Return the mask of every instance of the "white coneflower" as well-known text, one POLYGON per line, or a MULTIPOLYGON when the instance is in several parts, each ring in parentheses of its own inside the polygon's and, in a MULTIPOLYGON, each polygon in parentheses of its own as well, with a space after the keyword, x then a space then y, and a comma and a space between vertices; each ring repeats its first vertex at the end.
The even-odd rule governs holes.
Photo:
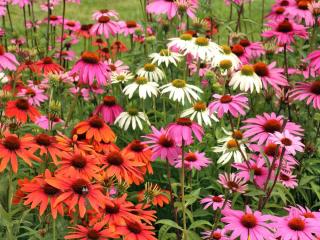
POLYGON ((209 39, 205 37, 196 37, 198 38, 193 38, 192 44, 188 45, 188 46, 185 51, 184 54, 191 54, 194 58, 198 58, 204 61, 206 61, 210 60, 220 54, 222 50, 221 50, 220 46, 213 42, 209 39))
POLYGON ((203 93, 203 91, 199 88, 193 85, 187 84, 185 80, 180 79, 176 79, 171 82, 167 84, 160 87, 161 91, 161 94, 169 93, 169 99, 173 100, 174 101, 181 102, 183 106, 185 102, 185 98, 187 98, 188 102, 190 103, 194 100, 199 100, 200 98, 198 94, 199 93, 203 93))
POLYGON ((9 80, 5 73, 4 72, 0 72, 0 82, 4 84, 8 82, 9 82, 9 80))
POLYGON ((173 48, 177 48, 182 52, 184 52, 189 46, 193 45, 193 38, 191 34, 185 33, 186 34, 182 34, 180 37, 174 38, 169 39, 170 42, 167 45, 169 49, 173 48))
POLYGON ((251 94, 255 89, 258 94, 262 88, 262 82, 260 77, 256 74, 252 65, 243 65, 240 71, 236 72, 232 77, 229 83, 229 86, 233 86, 233 89, 240 88, 240 90, 248 92, 250 90, 251 94))
POLYGON ((130 100, 136 91, 138 91, 139 97, 140 98, 145 99, 148 97, 157 96, 158 94, 158 87, 159 85, 155 82, 151 82, 145 77, 140 77, 138 76, 133 83, 132 83, 128 85, 123 89, 123 92, 126 96, 127 94, 130 100))
POLYGON ((211 64, 213 67, 217 67, 220 68, 221 72, 223 75, 227 74, 228 70, 232 72, 240 68, 241 64, 241 60, 233 53, 232 52, 230 47, 228 46, 221 46, 221 47, 223 51, 222 53, 215 56, 212 60, 211 64))
POLYGON ((227 136, 220 139, 218 139, 218 143, 222 143, 222 145, 215 147, 213 147, 213 151, 217 153, 223 153, 220 157, 217 162, 223 165, 227 163, 233 158, 235 163, 240 163, 244 161, 243 157, 241 153, 242 152, 246 159, 247 157, 246 150, 244 140, 243 142, 243 137, 242 133, 238 130, 236 130, 233 132, 229 132, 224 129, 223 130, 227 135, 227 136), (241 150, 241 152, 240 153, 239 146, 241 150))
POLYGON ((129 108, 127 112, 122 112, 116 119, 114 124, 120 125, 119 126, 119 127, 125 130, 129 130, 127 129, 131 126, 134 131, 138 126, 142 131, 143 127, 143 123, 145 123, 148 125, 150 125, 150 123, 147 116, 144 112, 140 112, 135 108, 129 108))
POLYGON ((187 117, 191 119, 192 120, 196 119, 197 123, 201 126, 203 122, 205 126, 206 125, 211 126, 212 124, 212 120, 216 121, 216 122, 220 121, 212 114, 210 116, 209 110, 207 107, 206 103, 205 103, 201 101, 198 101, 194 103, 192 108, 186 109, 186 110, 182 112, 181 117, 187 117))
POLYGON ((163 49, 158 53, 153 53, 148 56, 152 59, 152 63, 154 64, 155 62, 159 67, 163 62, 167 68, 171 62, 174 66, 177 66, 177 62, 180 62, 181 60, 182 55, 179 53, 173 52, 167 49, 163 49))
POLYGON ((134 78, 133 74, 128 71, 125 71, 118 73, 114 71, 113 73, 112 71, 111 78, 111 83, 115 84, 119 83, 123 83, 134 78))
POLYGON ((165 76, 164 72, 152 63, 146 63, 143 68, 141 68, 137 71, 137 75, 140 76, 146 77, 147 79, 151 81, 155 81, 157 82, 165 78, 165 76))

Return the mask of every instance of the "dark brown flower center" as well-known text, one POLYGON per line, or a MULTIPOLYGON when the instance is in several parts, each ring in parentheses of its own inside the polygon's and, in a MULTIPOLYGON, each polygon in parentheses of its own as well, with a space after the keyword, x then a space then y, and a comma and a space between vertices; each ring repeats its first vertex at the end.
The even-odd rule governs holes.
POLYGON ((77 24, 73 21, 69 21, 65 24, 70 27, 73 27, 77 24))
POLYGON ((108 204, 106 204, 105 208, 105 212, 108 214, 115 214, 119 213, 120 209, 119 205, 115 204, 112 206, 111 206, 108 204))
POLYGON ((284 6, 289 6, 289 1, 287 0, 283 0, 282 2, 281 0, 280 6, 286 7, 284 6))
POLYGON ((241 224, 245 227, 251 229, 249 228, 254 228, 257 224, 257 220, 255 216, 252 214, 246 213, 248 214, 243 215, 241 218, 241 224))
POLYGON ((87 236, 88 240, 96 240, 100 238, 100 233, 97 231, 93 229, 92 229, 88 231, 87 236))
POLYGON ((51 15, 49 19, 52 21, 54 21, 58 20, 58 17, 54 15, 51 15))
POLYGON ((232 46, 231 49, 233 53, 239 57, 243 55, 244 53, 244 48, 243 46, 239 44, 236 44, 232 46))
POLYGON ((176 121, 176 122, 178 125, 187 126, 191 126, 192 125, 192 121, 188 118, 178 118, 176 121))
POLYGON ((234 191, 234 190, 238 189, 239 186, 236 182, 232 181, 228 181, 227 184, 228 188, 234 191))
POLYGON ((83 31, 89 31, 91 27, 91 24, 85 24, 81 25, 81 28, 79 28, 83 31))
POLYGON ((46 57, 44 58, 43 59, 43 64, 52 64, 53 62, 52 58, 50 57, 46 57))
POLYGON ((166 136, 164 135, 160 136, 160 137, 158 141, 158 145, 159 143, 162 147, 169 148, 170 148, 174 146, 174 141, 166 136))
POLYGON ((116 103, 116 98, 113 96, 104 96, 103 100, 103 104, 106 106, 109 106, 110 107, 115 105, 116 103))
POLYGON ((102 9, 101 8, 100 13, 108 13, 109 11, 109 9, 102 9))
POLYGON ((77 154, 73 156, 71 160, 71 162, 72 166, 79 169, 83 169, 86 165, 87 163, 87 159, 83 156, 79 154, 77 154))
POLYGON ((40 134, 36 136, 35 135, 35 140, 37 144, 43 146, 47 147, 50 146, 54 139, 54 137, 52 137, 46 134, 40 134))
POLYGON ((262 168, 260 168, 255 165, 252 167, 255 177, 256 176, 262 176, 262 168))
POLYGON ((60 192, 60 190, 48 184, 46 184, 43 186, 43 190, 45 194, 50 196, 55 195, 60 192))
POLYGON ((301 10, 308 10, 308 8, 309 2, 307 1, 301 0, 303 1, 299 1, 298 4, 298 8, 301 10))
POLYGON ((72 188, 75 193, 80 195, 84 195, 88 194, 89 190, 89 186, 87 181, 83 179, 79 179, 77 180, 72 184, 72 188))
POLYGON ((8 136, 4 139, 3 143, 4 147, 11 151, 14 151, 19 149, 21 144, 19 138, 15 136, 8 136))
POLYGON ((212 199, 213 202, 218 202, 219 203, 223 201, 223 199, 221 197, 217 196, 213 196, 212 199))
POLYGON ((29 104, 27 100, 25 99, 20 99, 16 101, 16 107, 20 110, 21 110, 25 111, 29 109, 29 104))
POLYGON ((283 14, 285 10, 285 8, 283 7, 278 7, 277 9, 276 7, 275 13, 279 15, 283 14))
POLYGON ((282 138, 281 141, 282 144, 286 146, 291 146, 292 144, 292 140, 291 140, 288 138, 282 138))
POLYGON ((97 116, 94 116, 89 119, 89 124, 92 128, 96 128, 99 129, 103 127, 104 126, 104 122, 101 118, 97 116))
POLYGON ((235 139, 240 140, 244 137, 243 136, 242 132, 238 130, 234 130, 233 134, 232 132, 232 137, 235 139))
POLYGON ((135 21, 131 20, 130 21, 126 21, 126 24, 127 28, 133 28, 137 27, 137 23, 135 21))
POLYGON ((198 161, 197 160, 197 158, 195 154, 193 153, 188 153, 186 157, 185 156, 185 161, 192 162, 198 161))
POLYGON ((124 161, 123 157, 122 156, 119 152, 114 151, 112 152, 111 152, 107 155, 105 160, 107 160, 105 161, 111 165, 120 166, 124 161))
POLYGON ((288 224, 289 228, 295 231, 303 231, 305 227, 305 223, 301 218, 297 217, 293 218, 288 222, 288 224))
POLYGON ((320 95, 320 80, 316 80, 318 81, 315 81, 311 84, 310 91, 315 94, 318 95, 320 95))
POLYGON ((116 71, 117 68, 116 67, 114 64, 110 64, 109 67, 111 71, 116 71))
POLYGON ((0 46, 0 54, 1 56, 5 54, 5 49, 1 44, 0 46))
POLYGON ((306 212, 302 214, 304 215, 303 216, 306 218, 315 218, 315 215, 311 212, 306 212))
POLYGON ((254 69, 255 72, 258 76, 263 77, 269 76, 269 70, 267 64, 266 64, 262 62, 257 62, 257 63, 253 65, 254 69))
POLYGON ((281 125, 280 121, 279 121, 275 119, 270 119, 266 121, 266 122, 263 126, 264 130, 269 133, 280 132, 281 130, 281 125))
POLYGON ((29 97, 34 97, 36 94, 34 90, 30 88, 29 87, 26 91, 26 95, 31 96, 29 97))
POLYGON ((101 23, 108 23, 110 20, 110 18, 106 16, 101 16, 100 18, 99 16, 98 22, 101 23))
POLYGON ((271 156, 273 157, 279 154, 277 153, 278 145, 273 143, 272 143, 270 143, 265 147, 264 152, 267 156, 271 156))
POLYGON ((95 53, 87 51, 86 51, 81 55, 81 59, 86 63, 91 64, 95 64, 99 63, 99 59, 100 60, 98 56, 98 55, 95 54, 95 53))
POLYGON ((220 98, 220 102, 223 103, 230 103, 232 100, 232 96, 228 95, 224 95, 220 98))
POLYGON ((128 224, 127 222, 127 227, 129 230, 130 231, 135 234, 139 234, 142 230, 142 229, 139 223, 137 222, 129 222, 128 224))
POLYGON ((239 43, 241 46, 245 47, 250 46, 250 41, 247 39, 241 39, 239 43))
POLYGON ((130 149, 135 152, 142 152, 144 149, 144 145, 140 142, 142 141, 136 140, 134 140, 131 144, 130 149))
POLYGON ((284 21, 278 24, 277 30, 278 32, 287 33, 291 32, 293 30, 293 26, 292 25, 288 20, 284 20, 284 21))
POLYGON ((290 179, 290 178, 287 174, 283 173, 280 173, 280 179, 284 181, 289 181, 290 179))

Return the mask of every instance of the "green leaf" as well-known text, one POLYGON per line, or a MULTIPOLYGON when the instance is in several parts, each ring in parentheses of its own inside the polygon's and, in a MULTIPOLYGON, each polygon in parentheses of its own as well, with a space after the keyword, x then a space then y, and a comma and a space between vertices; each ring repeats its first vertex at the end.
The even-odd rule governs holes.
POLYGON ((172 227, 176 229, 182 230, 182 227, 181 227, 175 222, 169 219, 164 219, 157 221, 156 224, 161 224, 166 225, 172 227))
POLYGON ((190 229, 200 228, 205 229, 205 226, 210 226, 211 228, 212 224, 211 223, 205 220, 198 220, 194 222, 189 226, 189 230, 190 229))

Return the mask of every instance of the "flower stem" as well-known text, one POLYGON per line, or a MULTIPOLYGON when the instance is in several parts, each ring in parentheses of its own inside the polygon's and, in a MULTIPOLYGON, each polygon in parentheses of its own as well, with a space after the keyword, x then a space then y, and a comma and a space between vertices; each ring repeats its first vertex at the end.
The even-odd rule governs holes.
POLYGON ((60 47, 59 62, 61 66, 62 60, 62 55, 63 45, 64 25, 65 20, 66 6, 66 0, 63 0, 63 8, 62 12, 63 10, 62 17, 62 21, 61 36, 60 47))
POLYGON ((185 197, 184 189, 185 185, 185 173, 184 154, 185 142, 186 141, 182 140, 182 147, 181 145, 182 151, 182 159, 181 174, 180 178, 181 192, 181 203, 183 218, 183 240, 187 240, 187 232, 186 215, 185 197))
POLYGON ((56 219, 53 219, 53 223, 52 227, 53 235, 52 239, 54 240, 58 239, 56 237, 56 219))

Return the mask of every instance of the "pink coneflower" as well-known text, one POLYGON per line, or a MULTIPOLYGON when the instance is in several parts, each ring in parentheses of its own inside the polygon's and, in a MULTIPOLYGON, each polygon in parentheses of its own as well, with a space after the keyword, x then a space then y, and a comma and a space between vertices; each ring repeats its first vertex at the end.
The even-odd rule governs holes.
POLYGON ((230 113, 232 116, 237 117, 240 115, 244 115, 246 114, 245 109, 248 109, 248 98, 244 96, 243 92, 240 94, 234 95, 230 95, 228 94, 224 95, 214 94, 213 97, 217 100, 212 102, 208 105, 209 111, 210 109, 210 114, 217 112, 217 117, 222 118, 224 114, 226 114, 230 113))
POLYGON ((296 208, 297 210, 300 214, 301 215, 306 218, 312 218, 310 219, 320 220, 320 212, 314 212, 309 209, 310 208, 300 206, 299 204, 297 207, 293 207, 291 208, 296 208))
POLYGON ((51 124, 53 128, 56 124, 57 124, 65 122, 61 119, 57 117, 53 116, 47 116, 43 115, 36 118, 35 123, 36 124, 43 129, 48 130, 50 125, 51 127, 51 124))
MULTIPOLYGON (((52 26, 57 26, 61 24, 62 22, 62 18, 61 16, 51 15, 49 19, 49 24, 52 26)), ((48 20, 47 18, 42 21, 44 22, 42 23, 47 24, 48 20)))
POLYGON ((104 35, 107 40, 111 34, 113 36, 119 31, 117 22, 114 21, 109 18, 110 17, 105 16, 101 16, 93 26, 91 27, 90 32, 93 35, 104 35))
POLYGON ((196 74, 201 77, 204 77, 205 76, 207 72, 211 70, 211 65, 208 63, 200 63, 198 68, 198 66, 197 63, 193 62, 192 62, 188 64, 188 68, 190 69, 190 73, 191 75, 196 74))
POLYGON ((86 101, 88 101, 90 98, 90 90, 86 88, 78 87, 73 87, 68 90, 73 94, 76 94, 81 97, 86 101))
POLYGON ((147 139, 148 140, 144 141, 145 144, 149 144, 149 147, 152 151, 152 155, 151 160, 153 161, 159 158, 163 160, 168 160, 170 164, 174 165, 174 159, 175 161, 178 157, 181 151, 179 147, 177 147, 175 142, 173 138, 172 138, 167 134, 166 130, 162 128, 159 130, 152 126, 151 129, 152 129, 152 133, 145 136, 143 137, 147 139))
POLYGON ((68 30, 73 32, 78 31, 81 27, 81 25, 79 21, 77 21, 69 20, 65 19, 64 26, 65 30, 68 30))
MULTIPOLYGON (((205 153, 197 152, 199 151, 193 152, 189 151, 191 152, 185 153, 184 160, 184 164, 187 169, 191 170, 193 169, 200 170, 203 168, 207 167, 211 162, 209 159, 210 158, 205 157, 205 153)), ((182 166, 182 156, 175 161, 175 167, 177 168, 181 168, 182 166)))
POLYGON ((249 206, 246 206, 245 212, 237 210, 227 209, 222 210, 222 214, 225 216, 220 220, 228 225, 224 226, 224 230, 233 232, 229 238, 234 239, 239 238, 245 240, 245 239, 256 240, 265 240, 274 239, 273 234, 271 230, 270 221, 273 221, 273 217, 269 215, 264 215, 259 211, 252 211, 249 206))
POLYGON ((295 136, 291 134, 289 130, 285 129, 282 133, 278 132, 276 132, 272 134, 270 134, 269 141, 271 141, 279 145, 284 148, 287 152, 293 155, 296 155, 296 151, 301 152, 303 152, 304 148, 304 144, 301 141, 301 137, 295 136))
POLYGON ((142 26, 135 21, 134 20, 131 20, 127 21, 120 21, 119 24, 119 33, 125 34, 123 35, 126 36, 134 34, 138 29, 142 30, 142 26))
POLYGON ((203 208, 206 209, 210 207, 211 206, 213 210, 222 209, 224 206, 224 204, 226 208, 228 208, 232 205, 230 205, 230 201, 227 201, 227 203, 225 203, 225 200, 223 195, 216 196, 210 195, 200 200, 200 203, 205 205, 204 206, 203 208))
POLYGON ((216 230, 209 230, 201 233, 202 235, 202 239, 207 240, 230 240, 230 239, 227 235, 225 230, 223 229, 224 230, 218 229, 214 229, 216 230))
POLYGON ((289 68, 288 70, 288 74, 291 75, 304 75, 302 76, 306 79, 313 77, 314 78, 317 74, 316 70, 315 70, 313 65, 306 63, 306 62, 304 59, 298 66, 297 68, 289 68))
POLYGON ((287 9, 287 14, 298 22, 298 23, 304 22, 306 26, 313 26, 315 23, 315 18, 314 18, 312 13, 309 9, 310 0, 299 0, 292 6, 288 6, 287 9))
POLYGON ((298 37, 303 39, 307 39, 308 35, 306 29, 303 25, 297 24, 293 21, 288 19, 283 20, 285 21, 279 22, 275 22, 271 21, 266 25, 272 29, 264 31, 261 35, 264 37, 269 38, 276 38, 276 42, 281 45, 289 45, 293 42, 295 41, 295 37, 298 37))
POLYGON ((289 121, 288 120, 286 124, 283 129, 283 116, 279 115, 278 117, 274 112, 270 113, 263 113, 263 115, 258 115, 254 118, 250 118, 244 121, 247 124, 240 129, 245 129, 244 136, 246 138, 250 138, 250 141, 253 142, 257 141, 259 146, 269 139, 270 133, 281 132, 285 130, 289 131, 292 135, 302 135, 303 130, 301 126, 289 121))
POLYGON ((115 18, 113 19, 118 20, 119 18, 119 14, 114 10, 104 9, 102 9, 98 11, 95 11, 92 15, 93 20, 97 20, 96 21, 101 17, 105 16, 111 18, 115 18))
POLYGON ((287 7, 279 6, 274 6, 271 11, 266 17, 269 21, 275 21, 279 22, 285 20, 288 16, 287 11, 288 13, 288 9, 287 7))
POLYGON ((63 60, 69 61, 73 61, 75 58, 75 52, 71 50, 67 50, 65 51, 60 51, 62 52, 58 51, 59 52, 55 53, 54 57, 57 59, 59 59, 60 57, 60 53, 61 55, 61 57, 63 60))
POLYGON ((236 173, 226 173, 226 172, 222 174, 219 174, 219 178, 217 182, 221 184, 224 188, 228 189, 230 192, 245 193, 247 189, 247 181, 245 180, 236 173))
POLYGON ((319 71, 320 69, 320 50, 316 50, 312 52, 306 57, 306 60, 310 61, 310 66, 314 68, 315 71, 319 71))
POLYGON ((103 99, 103 103, 99 105, 98 105, 93 114, 95 115, 97 114, 101 114, 104 120, 109 124, 113 124, 115 120, 120 114, 122 111, 123 113, 123 108, 119 105, 116 102, 116 98, 113 96, 105 96, 103 99))
POLYGON ((249 59, 255 59, 260 57, 265 54, 265 51, 263 46, 261 42, 251 42, 247 39, 241 39, 239 43, 240 45, 244 47, 245 53, 248 57, 249 55, 249 59))
POLYGON ((274 226, 276 230, 275 237, 281 240, 305 240, 314 239, 314 234, 320 234, 319 222, 314 221, 314 219, 310 218, 306 218, 300 214, 300 212, 295 208, 286 209, 289 211, 288 216, 274 218, 274 226))
POLYGON ((294 88, 294 89, 290 91, 290 95, 294 100, 298 100, 301 101, 306 100, 307 105, 311 105, 311 103, 313 103, 312 105, 315 109, 319 109, 320 111, 320 80, 315 80, 317 81, 309 82, 298 82, 294 88))
POLYGON ((77 61, 70 72, 70 75, 76 74, 76 72, 79 76, 79 82, 82 83, 92 85, 95 79, 99 85, 105 85, 107 81, 107 68, 106 64, 102 63, 99 58, 95 53, 86 51, 81 55, 81 59, 77 61))
POLYGON ((293 175, 291 171, 287 169, 282 169, 279 176, 279 182, 284 186, 288 188, 294 189, 295 188, 298 186, 297 180, 295 175, 293 175))
POLYGON ((41 103, 46 101, 48 98, 48 96, 44 94, 44 90, 37 87, 32 87, 25 89, 21 89, 21 90, 17 95, 17 96, 26 98, 28 101, 30 105, 36 106, 40 106, 41 103))
POLYGON ((109 59, 103 62, 107 65, 107 70, 110 72, 115 72, 119 74, 126 71, 129 71, 129 66, 125 65, 121 60, 117 60, 114 62, 113 63, 111 59, 109 59))
POLYGON ((173 138, 178 145, 182 145, 183 142, 186 145, 190 145, 193 141, 193 133, 200 143, 202 140, 202 136, 204 135, 204 131, 202 127, 198 124, 192 121, 188 118, 178 118, 175 123, 170 123, 167 127, 167 132, 170 137, 173 138))
POLYGON ((11 3, 17 5, 21 8, 23 8, 27 5, 30 5, 31 1, 29 0, 11 0, 11 3))
POLYGON ((288 86, 288 82, 284 75, 283 74, 283 69, 281 68, 276 68, 276 62, 272 62, 272 63, 268 65, 262 62, 258 62, 253 65, 255 73, 261 78, 264 88, 267 89, 268 85, 269 85, 274 88, 279 89, 284 86, 288 86))
POLYGON ((12 53, 6 52, 5 53, 5 49, 1 44, 0 46, 0 70, 4 70, 7 69, 11 71, 12 71, 16 70, 16 66, 20 64, 19 63, 16 58, 12 53))

